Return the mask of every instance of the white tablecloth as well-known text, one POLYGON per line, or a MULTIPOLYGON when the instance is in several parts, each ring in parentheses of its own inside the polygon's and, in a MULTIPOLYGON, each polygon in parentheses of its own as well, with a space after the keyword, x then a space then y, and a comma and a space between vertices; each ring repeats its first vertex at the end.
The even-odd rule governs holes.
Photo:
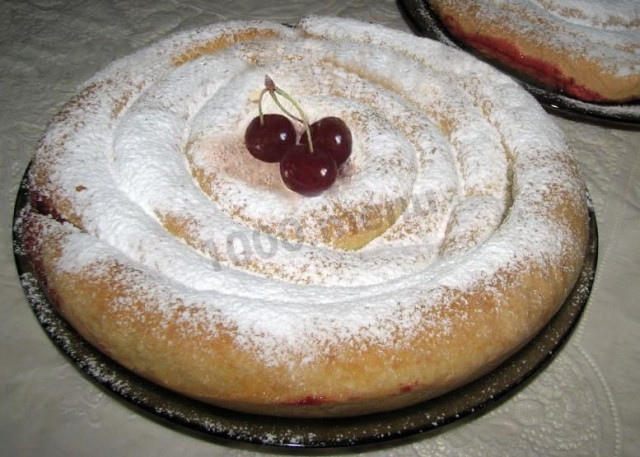
MULTIPOLYGON (((355 17, 410 31, 394 1, 334 0, 330 1, 288 0, 265 1, 151 0, 128 1, 48 0, 4 0, 0 5, 0 159, 1 186, 0 333, 0 454, 8 456, 176 456, 255 455, 275 449, 247 448, 202 439, 150 420, 111 396, 79 373, 54 347, 37 322, 26 301, 17 276, 12 253, 11 229, 13 204, 21 178, 47 122, 84 80, 108 63, 177 30, 229 19, 263 18, 292 23, 309 13, 355 17)), ((366 448, 367 455, 430 456, 548 455, 553 456, 640 455, 640 307, 638 303, 640 295, 640 132, 555 118, 574 149, 593 197, 600 231, 600 259, 594 288, 586 312, 567 346, 541 375, 507 402, 476 419, 434 435, 373 449, 366 448)), ((354 454, 365 450, 343 449, 335 453, 354 454)))

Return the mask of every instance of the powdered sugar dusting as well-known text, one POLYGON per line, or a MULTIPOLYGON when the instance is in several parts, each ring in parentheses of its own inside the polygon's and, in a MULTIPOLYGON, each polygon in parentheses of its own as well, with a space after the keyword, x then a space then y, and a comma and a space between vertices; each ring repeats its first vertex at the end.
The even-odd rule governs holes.
MULTIPOLYGON (((373 25, 331 18, 306 18, 297 30, 266 23, 230 23, 179 34, 112 65, 89 82, 84 101, 52 124, 34 162, 34 176, 47 175, 41 189, 79 230, 69 231, 59 267, 69 272, 97 271, 104 265, 122 264, 137 272, 135 279, 121 279, 151 299, 150 304, 174 319, 193 320, 214 334, 220 325, 236 329, 236 344, 253 349, 267 364, 288 365, 295 353, 304 364, 337 345, 400 344, 420 328, 447 333, 447 322, 423 322, 424 311, 453 290, 466 290, 504 270, 550 265, 571 247, 571 234, 560 220, 548 217, 557 194, 584 202, 584 190, 560 132, 533 99, 508 78, 468 56, 437 43, 373 25), (312 118, 338 113, 348 121, 354 136, 354 154, 335 187, 319 197, 307 200, 286 190, 266 165, 252 161, 242 147, 243 128, 257 112, 255 98, 265 73, 300 99, 312 118), (362 232, 373 219, 379 230, 363 248, 351 252, 335 246, 352 225, 362 232), (218 48, 210 44, 246 28, 269 32, 256 39, 242 38, 218 48)), ((130 306, 126 297, 113 306, 130 306)))
POLYGON ((565 21, 582 26, 593 27, 612 30, 640 30, 640 4, 634 0, 618 0, 614 1, 584 0, 532 0, 532 3, 538 5, 549 13, 565 21))
MULTIPOLYGON (((480 0, 472 2, 475 14, 511 31, 521 33, 534 43, 543 43, 557 50, 598 62, 609 73, 620 76, 637 75, 640 71, 640 6, 634 0, 606 2, 597 0, 584 1, 520 0, 506 2, 501 0, 480 0)), ((471 7, 464 4, 465 9, 471 7)))

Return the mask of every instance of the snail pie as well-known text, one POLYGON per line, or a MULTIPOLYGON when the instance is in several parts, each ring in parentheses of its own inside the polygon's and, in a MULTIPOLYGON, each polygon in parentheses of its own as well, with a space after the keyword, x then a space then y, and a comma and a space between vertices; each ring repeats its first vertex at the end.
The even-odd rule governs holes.
MULTIPOLYGON (((91 344, 127 368, 153 382, 190 397, 238 411, 297 417, 348 416, 395 409, 443 394, 486 374, 529 341, 551 318, 572 289, 581 269, 589 234, 586 189, 562 133, 533 98, 510 79, 471 56, 441 44, 388 28, 345 19, 308 17, 294 28, 263 22, 230 22, 179 33, 110 65, 87 82, 52 120, 36 151, 29 174, 30 204, 22 215, 24 246, 45 292, 62 316, 91 344), (257 161, 243 145, 244 130, 257 114, 257 101, 266 73, 295 96, 312 121, 332 115, 343 119, 352 133, 352 151, 332 186, 314 198, 294 193, 282 183, 276 164, 257 161)), ((281 112, 266 96, 264 113, 281 112)))

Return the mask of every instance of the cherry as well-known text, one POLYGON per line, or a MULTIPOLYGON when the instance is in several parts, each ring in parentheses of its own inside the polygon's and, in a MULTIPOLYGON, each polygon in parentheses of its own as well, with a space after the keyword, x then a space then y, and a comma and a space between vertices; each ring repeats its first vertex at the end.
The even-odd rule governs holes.
POLYGON ((244 140, 247 148, 252 156, 262 161, 272 163, 280 161, 286 150, 295 144, 296 138, 296 132, 292 123, 286 116, 278 114, 265 114, 261 116, 257 116, 251 121, 246 130, 244 140))
MULTIPOLYGON (((324 151, 332 157, 335 161, 338 168, 350 157, 352 146, 352 137, 351 132, 344 121, 337 117, 331 116, 320 119, 309 126, 310 132, 314 147, 324 151)), ((307 133, 304 131, 299 142, 303 143, 307 143, 307 133)))
POLYGON ((335 182, 337 175, 337 166, 335 160, 327 153, 317 148, 312 153, 309 149, 308 143, 298 143, 290 148, 283 157, 280 163, 280 171, 283 182, 290 189, 298 193, 308 197, 317 196, 330 187, 335 182))

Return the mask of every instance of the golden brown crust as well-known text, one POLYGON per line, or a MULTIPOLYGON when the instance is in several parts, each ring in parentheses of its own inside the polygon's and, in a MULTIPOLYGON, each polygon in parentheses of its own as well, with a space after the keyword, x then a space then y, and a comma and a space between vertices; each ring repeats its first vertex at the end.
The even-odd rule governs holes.
MULTIPOLYGON (((578 50, 582 47, 592 45, 589 41, 579 42, 578 37, 571 47, 553 41, 554 36, 560 34, 562 25, 536 13, 535 7, 528 8, 505 3, 495 4, 473 0, 454 1, 446 0, 432 0, 429 5, 453 35, 482 55, 496 60, 501 64, 536 80, 541 84, 585 101, 606 102, 627 102, 640 99, 640 73, 636 71, 628 74, 620 73, 603 62, 589 57, 578 50)), ((637 68, 639 63, 633 49, 628 49, 629 63, 637 68)), ((611 46, 611 52, 620 52, 619 46, 611 46)))
MULTIPOLYGON (((57 266, 65 241, 72 231, 50 218, 31 212, 24 219, 25 247, 41 278, 46 280, 48 294, 63 316, 91 343, 126 367, 154 382, 200 400, 246 412, 302 417, 349 416, 393 409, 434 397, 463 385, 489 371, 514 353, 546 324, 566 297, 579 274, 588 236, 584 208, 568 200, 554 209, 554 216, 566 220, 574 232, 577 248, 568 252, 558 267, 541 270, 523 264, 520 271, 504 272, 468 291, 447 290, 440 306, 424 306, 423 323, 448 321, 452 325, 448 333, 434 332, 427 326, 409 341, 402 341, 384 348, 373 345, 335 350, 304 366, 304 370, 291 373, 281 367, 268 367, 255 358, 255 354, 234 344, 237 329, 220 327, 214 338, 210 330, 198 326, 196 317, 190 322, 169 318, 154 305, 153 298, 141 293, 135 284, 147 281, 148 273, 110 260, 76 273, 63 272, 57 266)), ((187 310, 178 305, 173 307, 177 313, 187 310)), ((190 307, 189 313, 198 313, 197 308, 190 307)))

